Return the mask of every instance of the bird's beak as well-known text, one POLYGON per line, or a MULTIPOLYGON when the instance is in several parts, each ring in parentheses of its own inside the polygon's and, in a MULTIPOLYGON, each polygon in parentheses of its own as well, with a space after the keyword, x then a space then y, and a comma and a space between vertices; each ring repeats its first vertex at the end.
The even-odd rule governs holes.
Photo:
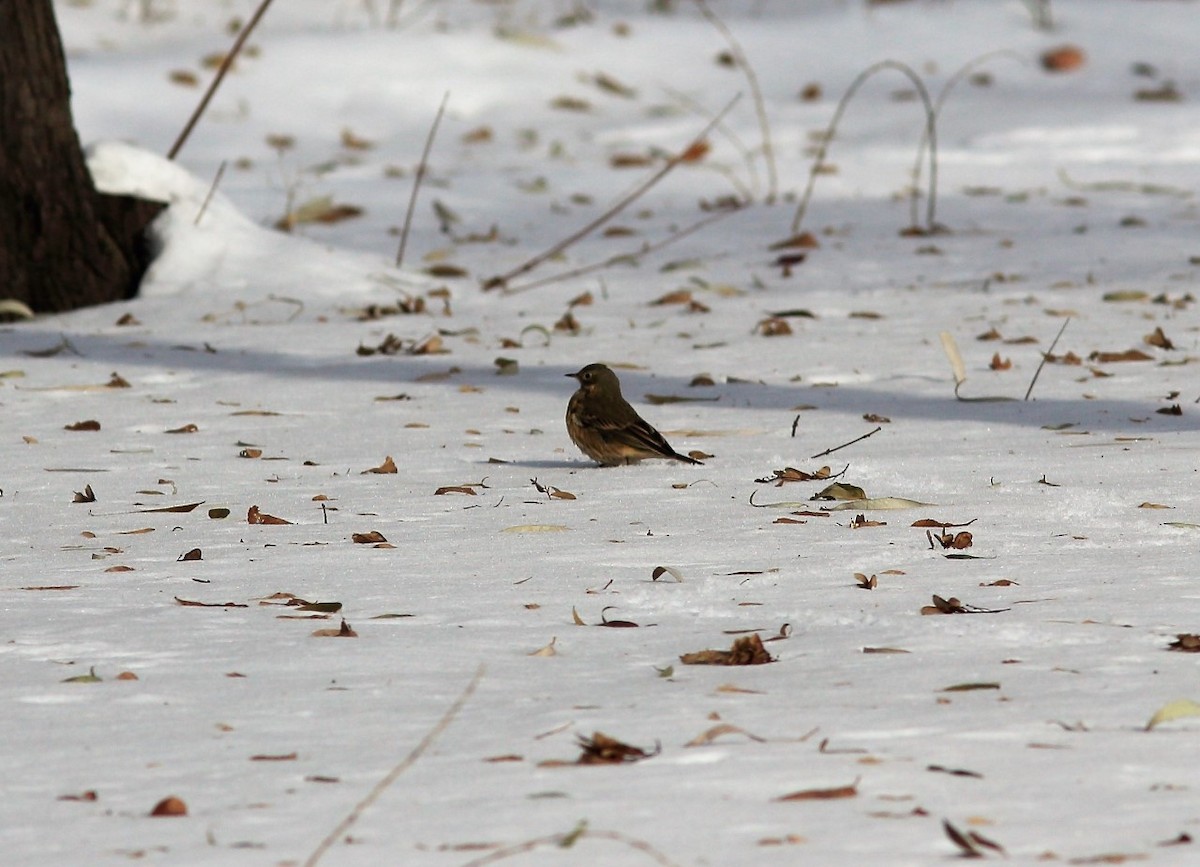
POLYGON ((566 377, 570 378, 574 378, 578 380, 580 375, 581 371, 579 372, 565 374, 566 377))

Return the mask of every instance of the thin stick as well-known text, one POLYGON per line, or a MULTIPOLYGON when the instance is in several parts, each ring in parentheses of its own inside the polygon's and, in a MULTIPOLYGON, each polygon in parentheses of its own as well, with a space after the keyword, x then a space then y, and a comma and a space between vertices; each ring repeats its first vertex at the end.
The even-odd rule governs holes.
POLYGON ((723 20, 710 9, 705 0, 693 0, 701 13, 722 35, 728 43, 731 55, 746 77, 754 103, 762 138, 762 153, 766 164, 768 184, 766 204, 774 204, 777 197, 778 187, 775 159, 768 118, 762 93, 757 77, 740 44, 723 20))
MULTIPOLYGON (((716 127, 716 131, 722 134, 739 154, 750 176, 749 187, 738 180, 729 172, 728 177, 733 184, 738 187, 747 200, 753 200, 759 187, 758 171, 749 147, 727 124, 722 123, 716 127)), ((666 93, 690 110, 711 120, 712 114, 703 105, 685 93, 668 87, 663 87, 666 93)))
POLYGON ((194 221, 194 225, 198 226, 201 219, 210 203, 213 196, 219 184, 223 177, 227 164, 227 160, 223 160, 220 164, 200 209, 197 214, 194 221))
POLYGON ((241 50, 245 41, 265 13, 272 0, 262 0, 250 19, 238 34, 233 46, 223 59, 212 82, 167 155, 168 160, 174 160, 207 107, 211 99, 241 50))
POLYGON ((624 262, 634 263, 641 258, 666 247, 735 212, 735 210, 726 210, 711 215, 652 244, 644 245, 637 252, 617 254, 605 260, 586 265, 515 287, 504 289, 504 295, 510 295, 580 276, 624 262))
POLYGON ((830 448, 813 456, 809 459, 814 459, 825 456, 859 442, 874 435, 882 430, 882 426, 877 426, 874 430, 836 447, 830 448))
POLYGON ((599 830, 593 831, 581 826, 565 834, 552 835, 533 839, 498 850, 466 863, 462 867, 481 867, 525 853, 545 845, 553 845, 563 848, 571 847, 582 838, 606 839, 621 843, 632 849, 643 853, 663 867, 679 867, 673 860, 647 842, 615 831, 599 830))
POLYGON ((444 95, 426 139, 420 161, 417 168, 405 218, 402 227, 398 251, 395 262, 397 269, 402 266, 411 224, 419 189, 427 171, 428 160, 435 137, 442 118, 450 95, 448 90, 444 95))
POLYGON ((514 278, 530 271, 583 238, 610 220, 643 195, 686 158, 689 152, 700 144, 740 99, 740 95, 732 100, 684 149, 667 161, 665 165, 623 197, 607 210, 580 229, 553 245, 547 250, 533 257, 511 271, 488 279, 483 285, 484 291, 504 287, 514 278))
POLYGON ((395 780, 424 754, 451 723, 475 691, 485 672, 485 667, 481 664, 458 698, 446 711, 438 722, 412 751, 362 799, 328 836, 324 838, 304 863, 304 867, 314 867, 325 853, 357 820, 364 811, 372 805, 395 780))
POLYGON ((892 60, 885 60, 871 66, 857 76, 839 102, 810 172, 808 182, 792 222, 791 236, 798 235, 816 182, 816 178, 823 166, 826 155, 837 128, 850 100, 865 81, 883 69, 894 69, 908 77, 920 95, 926 112, 926 132, 930 155, 930 176, 927 209, 927 228, 932 232, 934 219, 937 186, 936 117, 927 89, 919 77, 908 65, 892 60))
POLYGON ((1041 361, 1036 369, 1023 400, 1028 401, 1038 378, 1041 372, 1070 321, 1070 317, 1066 317, 1058 333, 1045 353, 1044 353, 1041 361))

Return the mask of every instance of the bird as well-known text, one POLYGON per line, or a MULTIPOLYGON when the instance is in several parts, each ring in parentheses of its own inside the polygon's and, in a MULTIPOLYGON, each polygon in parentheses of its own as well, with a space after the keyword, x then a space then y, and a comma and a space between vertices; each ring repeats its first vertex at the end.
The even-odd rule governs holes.
POLYGON ((568 433, 572 441, 583 453, 603 466, 613 466, 632 463, 648 458, 672 459, 695 465, 703 465, 700 461, 676 452, 661 433, 639 416, 622 395, 619 379, 611 369, 604 364, 594 363, 566 375, 577 380, 580 385, 569 400, 565 419, 568 433))

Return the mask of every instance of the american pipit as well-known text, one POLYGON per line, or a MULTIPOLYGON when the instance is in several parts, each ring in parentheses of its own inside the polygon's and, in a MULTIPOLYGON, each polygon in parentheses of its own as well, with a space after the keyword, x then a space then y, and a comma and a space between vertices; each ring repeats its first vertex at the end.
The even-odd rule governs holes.
POLYGON ((604 364, 595 363, 567 376, 579 381, 581 387, 571 396, 566 413, 566 425, 570 438, 581 451, 604 467, 635 462, 647 458, 667 458, 698 465, 702 462, 676 452, 659 431, 643 420, 622 395, 619 381, 615 373, 604 364))

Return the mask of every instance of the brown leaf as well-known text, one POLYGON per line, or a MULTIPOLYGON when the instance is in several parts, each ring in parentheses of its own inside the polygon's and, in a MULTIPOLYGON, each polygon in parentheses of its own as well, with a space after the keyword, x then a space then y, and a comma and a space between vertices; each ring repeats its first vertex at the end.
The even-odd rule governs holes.
POLYGON ((349 625, 345 619, 343 619, 339 628, 335 629, 321 629, 315 630, 312 634, 313 637, 341 637, 345 638, 352 637, 358 637, 358 635, 349 625))
POLYGON ((1138 349, 1134 348, 1122 352, 1114 351, 1094 351, 1087 357, 1091 361, 1102 363, 1133 362, 1142 361, 1152 361, 1153 357, 1145 353, 1138 349))
POLYGON ((382 464, 376 467, 364 471, 360 474, 395 474, 399 472, 392 456, 387 456, 382 464))
POLYGON ((787 336, 793 333, 791 326, 785 319, 778 317, 770 317, 760 321, 755 327, 755 332, 765 337, 787 336))
POLYGON ((166 817, 187 816, 187 806, 183 800, 174 796, 168 796, 160 801, 154 806, 149 815, 153 817, 166 817))
POLYGON ((686 743, 684 747, 695 747, 709 745, 719 737, 728 734, 738 734, 743 735, 753 741, 766 744, 766 739, 753 734, 737 726, 726 723, 722 723, 707 730, 686 743))
POLYGON ((680 304, 688 304, 693 298, 691 290, 679 289, 667 293, 648 303, 652 306, 660 306, 680 304))
POLYGON ((454 485, 450 486, 443 486, 436 489, 433 495, 442 495, 454 493, 476 496, 477 492, 472 487, 464 485, 454 485))
POLYGON ((202 560, 202 552, 200 548, 193 548, 180 556, 177 562, 194 561, 202 560))
POLYGON ((266 513, 262 513, 257 505, 253 505, 248 509, 247 519, 247 523, 252 524, 281 525, 290 525, 292 522, 266 513))
POLYGON ((80 432, 85 431, 99 431, 101 428, 100 422, 96 420, 85 420, 64 426, 64 429, 68 431, 80 432))
POLYGON ((1012 363, 1011 359, 1002 359, 999 353, 994 353, 989 365, 989 368, 994 371, 1005 371, 1012 368, 1012 363))
MULTIPOLYGON (((116 372, 114 372, 110 375, 110 379, 105 385, 105 387, 114 389, 123 388, 130 388, 131 384, 116 372)), ((124 317, 116 323, 118 325, 139 324, 136 319, 132 319, 132 322, 126 322, 124 317)), ((130 317, 130 314, 125 315, 130 317)))
POLYGON ((1175 640, 1170 643, 1168 650, 1181 652, 1196 653, 1200 653, 1200 635, 1185 633, 1177 635, 1175 640))
POLYGON ((780 802, 822 800, 830 800, 856 797, 858 793, 857 788, 858 782, 857 779, 854 783, 838 787, 800 790, 773 799, 780 802))
POLYGON ((198 502, 169 506, 138 510, 139 513, 179 513, 177 514, 189 513, 205 502, 199 500, 198 502))
POLYGON ((1085 52, 1076 45, 1066 44, 1044 51, 1041 56, 1040 61, 1044 69, 1050 72, 1066 72, 1076 70, 1084 65, 1086 58, 1085 52))
POLYGON ((599 764, 627 764, 657 755, 661 748, 657 746, 652 752, 627 744, 596 730, 590 738, 579 736, 578 743, 582 751, 575 763, 580 765, 599 764))
POLYGON ((377 531, 371 531, 366 533, 356 533, 352 534, 352 542, 359 544, 374 544, 387 542, 386 538, 377 531))
POLYGON ((165 433, 170 434, 187 434, 199 432, 198 426, 192 423, 189 423, 177 428, 165 430, 165 433))
POLYGON ((1165 335, 1161 327, 1157 327, 1154 331, 1143 338, 1144 342, 1149 345, 1166 350, 1173 350, 1176 348, 1172 341, 1165 335))
POLYGON ((248 608, 248 604, 231 602, 221 603, 208 603, 192 600, 188 600, 178 597, 174 597, 175 601, 180 605, 186 607, 234 608, 248 608))
POLYGON ((680 656, 681 662, 685 664, 724 665, 754 665, 770 663, 776 661, 766 650, 759 635, 755 633, 735 640, 729 651, 713 650, 706 650, 693 653, 687 653, 680 656))
POLYGON ((293 752, 286 754, 258 754, 250 756, 249 761, 264 761, 268 762, 279 761, 296 761, 299 753, 293 752))
POLYGON ((95 502, 96 500, 93 490, 89 483, 85 488, 83 492, 74 492, 73 503, 88 503, 95 502))

